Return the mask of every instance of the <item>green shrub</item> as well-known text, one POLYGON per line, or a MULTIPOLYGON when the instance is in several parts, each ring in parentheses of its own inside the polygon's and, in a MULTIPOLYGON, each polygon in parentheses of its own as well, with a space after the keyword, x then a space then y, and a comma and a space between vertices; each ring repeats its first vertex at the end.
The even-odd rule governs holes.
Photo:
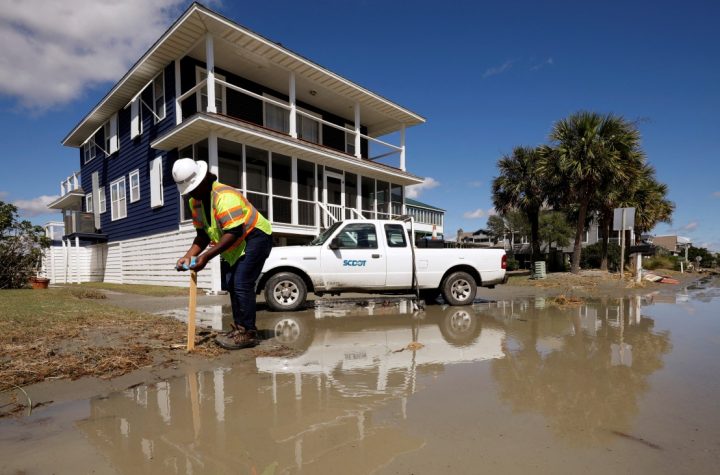
MULTIPOLYGON (((602 243, 599 242, 594 244, 584 247, 581 252, 580 266, 585 269, 592 268, 600 268, 602 257, 602 243)), ((608 243, 608 269, 615 271, 619 270, 620 260, 620 246, 613 243, 608 243)))
POLYGON ((668 269, 673 270, 679 267, 679 262, 677 256, 661 255, 657 255, 643 260, 643 268, 648 270, 663 269, 668 269))
POLYGON ((510 256, 509 255, 506 262, 507 266, 507 271, 511 271, 518 270, 519 268, 519 263, 514 257, 510 256))
POLYGON ((27 220, 18 220, 17 207, 0 201, 0 289, 14 289, 26 287, 30 278, 39 270, 43 254, 43 250, 49 247, 50 241, 45 235, 42 227, 33 225, 27 220))

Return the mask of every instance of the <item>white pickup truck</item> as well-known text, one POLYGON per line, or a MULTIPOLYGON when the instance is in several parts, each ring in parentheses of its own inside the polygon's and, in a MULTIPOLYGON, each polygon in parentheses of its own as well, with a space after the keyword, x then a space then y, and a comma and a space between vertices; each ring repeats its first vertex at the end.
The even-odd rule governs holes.
POLYGON ((413 289, 413 249, 415 256, 417 287, 427 298, 440 293, 450 305, 467 305, 473 302, 478 286, 491 288, 506 281, 506 256, 503 249, 456 249, 410 248, 409 230, 404 222, 389 220, 347 220, 334 224, 308 245, 279 247, 273 249, 264 266, 257 287, 257 293, 264 291, 267 305, 274 311, 292 311, 304 306, 308 292, 338 294, 349 291, 392 294, 407 292, 413 289))

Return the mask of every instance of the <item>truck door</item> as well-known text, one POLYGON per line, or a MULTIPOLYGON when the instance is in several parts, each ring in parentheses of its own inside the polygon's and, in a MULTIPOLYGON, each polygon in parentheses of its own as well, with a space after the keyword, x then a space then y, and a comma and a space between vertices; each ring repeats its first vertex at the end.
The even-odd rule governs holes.
POLYGON ((387 268, 386 287, 390 288, 407 289, 411 288, 412 270, 412 257, 409 246, 409 242, 404 224, 384 224, 384 233, 387 245, 387 268))
POLYGON ((324 244, 321 254, 321 267, 326 289, 359 288, 381 288, 385 286, 386 278, 386 262, 385 249, 380 246, 375 223, 350 223, 345 225, 332 241, 324 244), (338 244, 338 249, 330 249, 332 243, 338 244))

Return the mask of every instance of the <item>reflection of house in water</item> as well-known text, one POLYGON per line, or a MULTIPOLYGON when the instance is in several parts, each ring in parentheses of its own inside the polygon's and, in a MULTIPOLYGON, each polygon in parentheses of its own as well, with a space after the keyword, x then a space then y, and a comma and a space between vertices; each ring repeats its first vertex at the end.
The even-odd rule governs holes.
POLYGON ((254 473, 277 462, 276 472, 335 473, 341 466, 343 473, 368 473, 386 464, 398 454, 420 448, 423 441, 396 427, 396 421, 408 418, 407 399, 415 390, 415 375, 440 369, 442 365, 501 357, 502 329, 481 329, 480 316, 463 308, 451 308, 438 317, 418 321, 410 315, 386 315, 348 319, 327 318, 315 319, 312 313, 281 314, 271 327, 289 331, 278 334, 301 352, 298 357, 262 357, 257 359, 257 373, 239 369, 218 368, 213 371, 189 374, 185 377, 130 389, 108 398, 95 399, 91 403, 91 417, 77 424, 114 466, 129 473, 254 473), (414 340, 425 346, 417 351, 405 349, 414 340))
POLYGON ((488 312, 504 326, 507 340, 503 346, 505 357, 492 360, 493 374, 498 384, 500 397, 516 411, 528 411, 543 414, 558 435, 572 434, 572 443, 580 445, 605 440, 612 435, 609 429, 622 432, 629 430, 637 410, 638 400, 648 389, 647 378, 663 366, 662 358, 671 348, 668 332, 653 332, 653 320, 642 315, 643 296, 634 296, 629 298, 590 301, 580 306, 571 307, 520 305, 516 302, 510 315, 507 306, 499 302, 489 305, 488 312))

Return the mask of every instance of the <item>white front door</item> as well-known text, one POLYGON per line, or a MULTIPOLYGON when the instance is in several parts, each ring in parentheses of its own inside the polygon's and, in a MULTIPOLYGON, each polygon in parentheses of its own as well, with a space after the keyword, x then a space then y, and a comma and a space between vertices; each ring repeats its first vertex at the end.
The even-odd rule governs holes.
POLYGON ((351 223, 345 225, 332 241, 324 243, 321 255, 321 267, 326 289, 361 288, 381 288, 385 286, 386 276, 386 257, 379 243, 377 230, 375 225, 371 223, 351 223), (330 249, 331 242, 336 242, 340 245, 338 249, 330 249))

